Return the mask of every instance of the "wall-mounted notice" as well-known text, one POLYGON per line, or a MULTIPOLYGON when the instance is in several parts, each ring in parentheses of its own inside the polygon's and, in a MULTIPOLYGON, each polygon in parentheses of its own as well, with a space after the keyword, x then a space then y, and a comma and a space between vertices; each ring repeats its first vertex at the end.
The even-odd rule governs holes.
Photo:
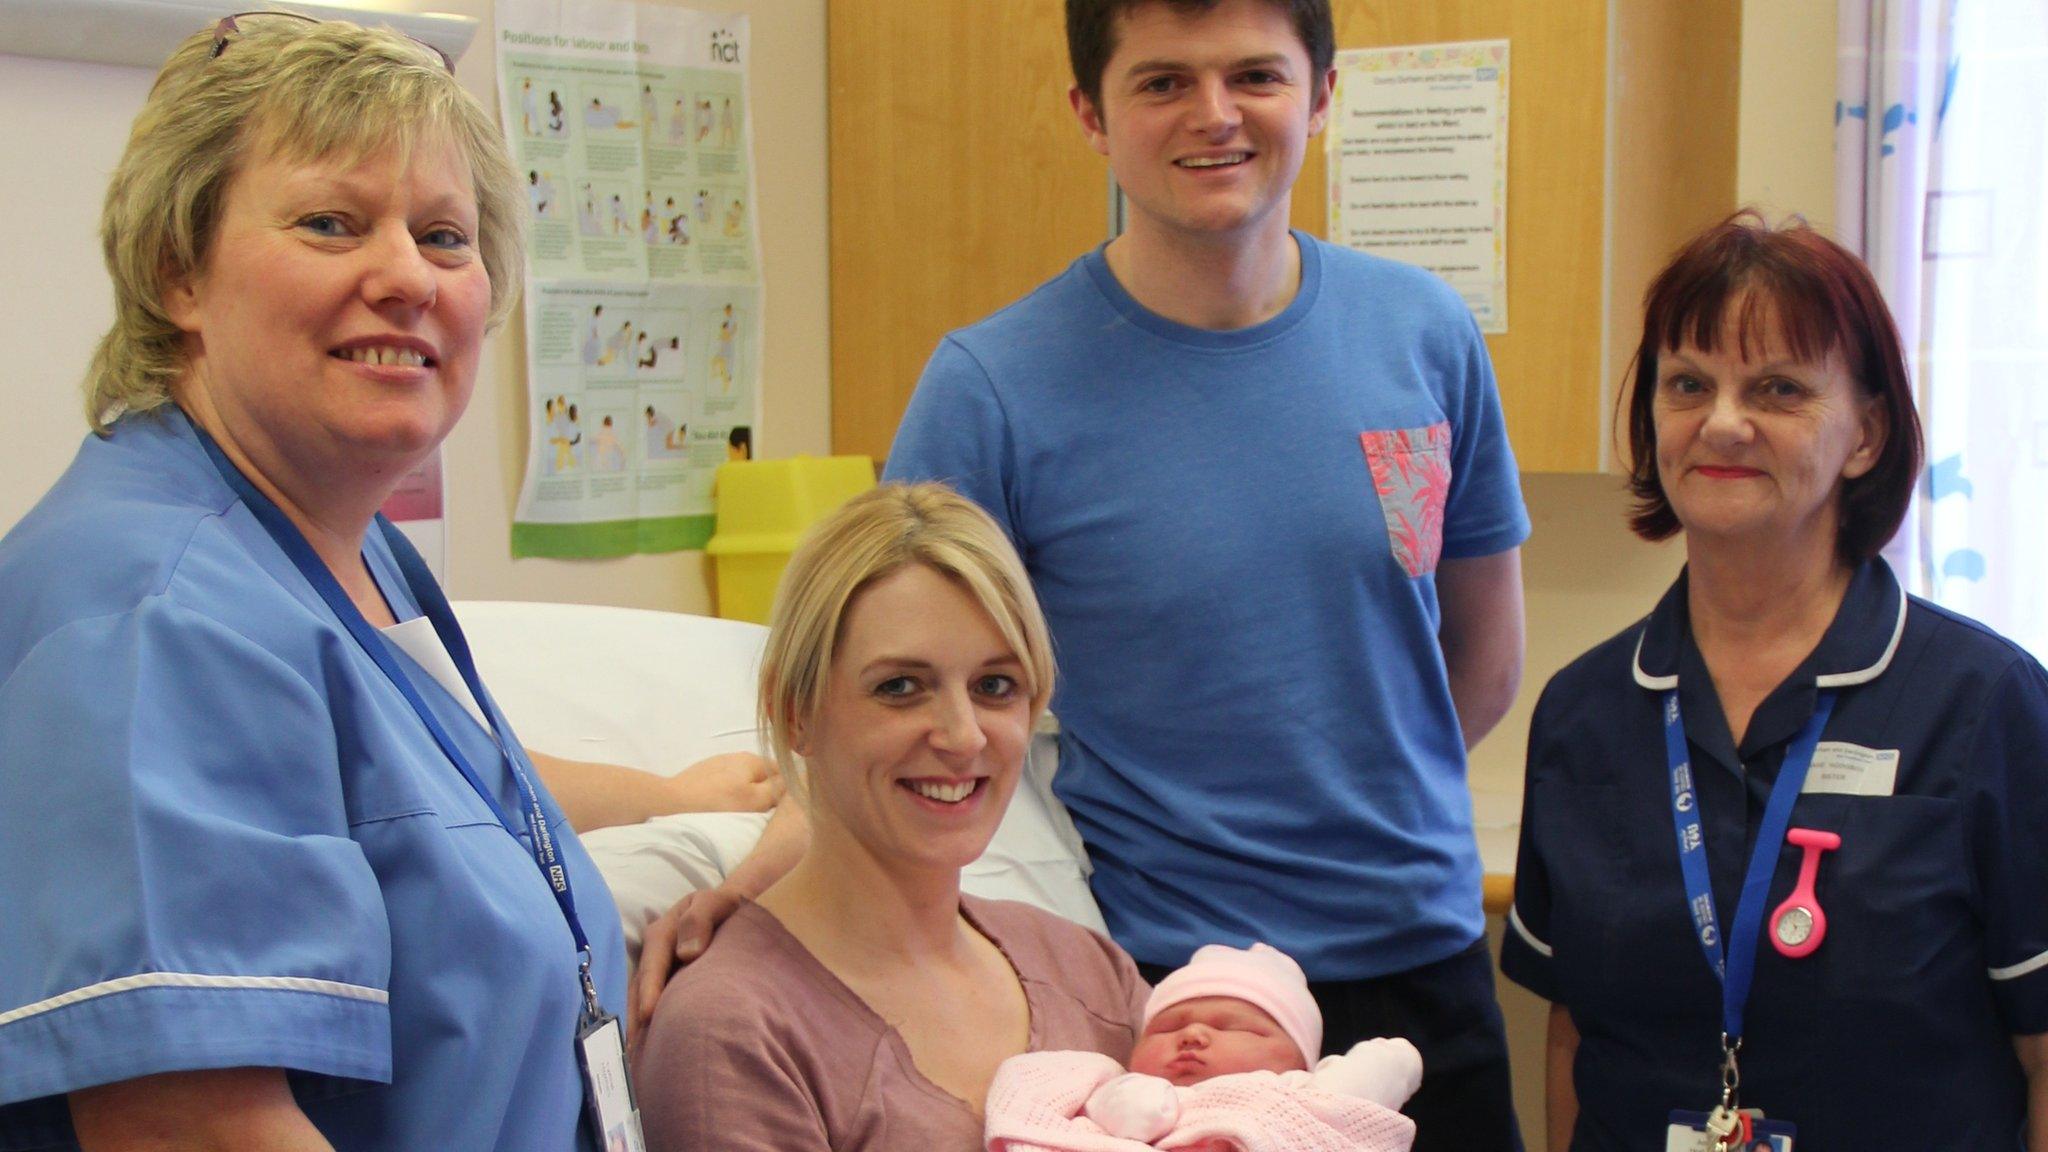
POLYGON ((749 455, 758 415, 762 307, 747 76, 749 46, 746 16, 611 0, 497 0, 500 112, 523 180, 530 240, 524 311, 530 435, 527 468, 511 536, 514 556, 596 557, 703 547, 713 528, 712 481, 718 463, 749 455))
POLYGON ((411 541, 438 581, 447 584, 446 557, 445 486, 442 448, 437 448, 430 456, 405 475, 379 510, 411 541))
POLYGON ((1326 135, 1330 240, 1349 247, 1424 267, 1442 276, 1467 302, 1485 333, 1507 332, 1506 231, 1509 48, 1506 40, 1353 50, 1338 52, 1333 124, 1326 135))

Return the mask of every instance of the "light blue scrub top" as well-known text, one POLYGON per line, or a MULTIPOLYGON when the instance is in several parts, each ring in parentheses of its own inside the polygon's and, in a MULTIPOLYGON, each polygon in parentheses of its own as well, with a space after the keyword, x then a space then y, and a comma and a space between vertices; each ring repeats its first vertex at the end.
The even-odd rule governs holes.
MULTIPOLYGON (((109 438, 88 438, 66 475, 0 544, 0 926, 0 1149, 74 1147, 64 1093, 163 1071, 248 1066, 288 1068, 300 1106, 337 1149, 587 1149, 574 1040, 580 1005, 576 946, 525 840, 511 837, 434 743, 425 726, 220 477, 182 413, 123 418, 109 438)), ((616 910, 600 877, 544 789, 541 800, 557 825, 605 1009, 623 1012, 625 964, 616 910)), ((419 690, 510 813, 520 812, 515 788, 488 735, 437 682, 401 655, 419 690)), ((377 532, 364 553, 396 616, 421 614, 377 532)))

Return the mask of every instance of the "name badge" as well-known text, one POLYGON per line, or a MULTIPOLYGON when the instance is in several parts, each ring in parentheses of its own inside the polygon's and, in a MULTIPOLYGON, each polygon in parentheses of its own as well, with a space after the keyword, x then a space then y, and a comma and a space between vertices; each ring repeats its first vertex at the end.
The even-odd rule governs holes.
MULTIPOLYGON (((1792 1152, 1796 1127, 1787 1121, 1766 1120, 1760 1110, 1742 1109, 1739 1114, 1741 1125, 1729 1147, 1735 1152, 1792 1152)), ((1675 1109, 1670 1113, 1665 1152, 1715 1152, 1714 1136, 1707 1129, 1708 1113, 1675 1109)))
POLYGON ((646 1152, 640 1116, 636 1108, 626 1063, 623 1028, 617 1018, 608 1014, 594 1019, 578 1032, 578 1053, 584 1081, 586 1121, 598 1147, 608 1152, 646 1152))
POLYGON ((1818 744, 1801 794, 1830 794, 1864 796, 1890 796, 1894 794, 1900 754, 1897 749, 1874 749, 1843 742, 1823 742, 1818 744))

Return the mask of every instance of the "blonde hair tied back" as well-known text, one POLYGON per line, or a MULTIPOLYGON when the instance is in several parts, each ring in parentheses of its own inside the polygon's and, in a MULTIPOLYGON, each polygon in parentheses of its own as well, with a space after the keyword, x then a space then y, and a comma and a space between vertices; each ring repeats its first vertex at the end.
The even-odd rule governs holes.
POLYGON ((793 793, 805 794, 792 744, 796 730, 815 726, 848 607, 865 587, 909 565, 921 564, 956 582, 980 605, 1023 665, 1033 718, 1046 708, 1056 671, 1048 629, 1021 560, 999 526, 986 512, 941 483, 883 484, 849 501, 810 529, 795 548, 778 589, 759 678, 758 715, 774 757, 793 793))

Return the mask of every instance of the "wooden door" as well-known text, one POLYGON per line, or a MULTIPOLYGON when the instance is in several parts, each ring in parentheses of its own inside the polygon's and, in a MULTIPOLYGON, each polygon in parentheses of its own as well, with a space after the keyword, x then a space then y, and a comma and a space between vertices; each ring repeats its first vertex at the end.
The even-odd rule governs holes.
POLYGON ((940 338, 1025 294, 1107 236, 1109 212, 1107 165, 1086 145, 1066 99, 1069 77, 1060 0, 833 0, 829 8, 833 451, 884 457, 916 379, 940 338))

